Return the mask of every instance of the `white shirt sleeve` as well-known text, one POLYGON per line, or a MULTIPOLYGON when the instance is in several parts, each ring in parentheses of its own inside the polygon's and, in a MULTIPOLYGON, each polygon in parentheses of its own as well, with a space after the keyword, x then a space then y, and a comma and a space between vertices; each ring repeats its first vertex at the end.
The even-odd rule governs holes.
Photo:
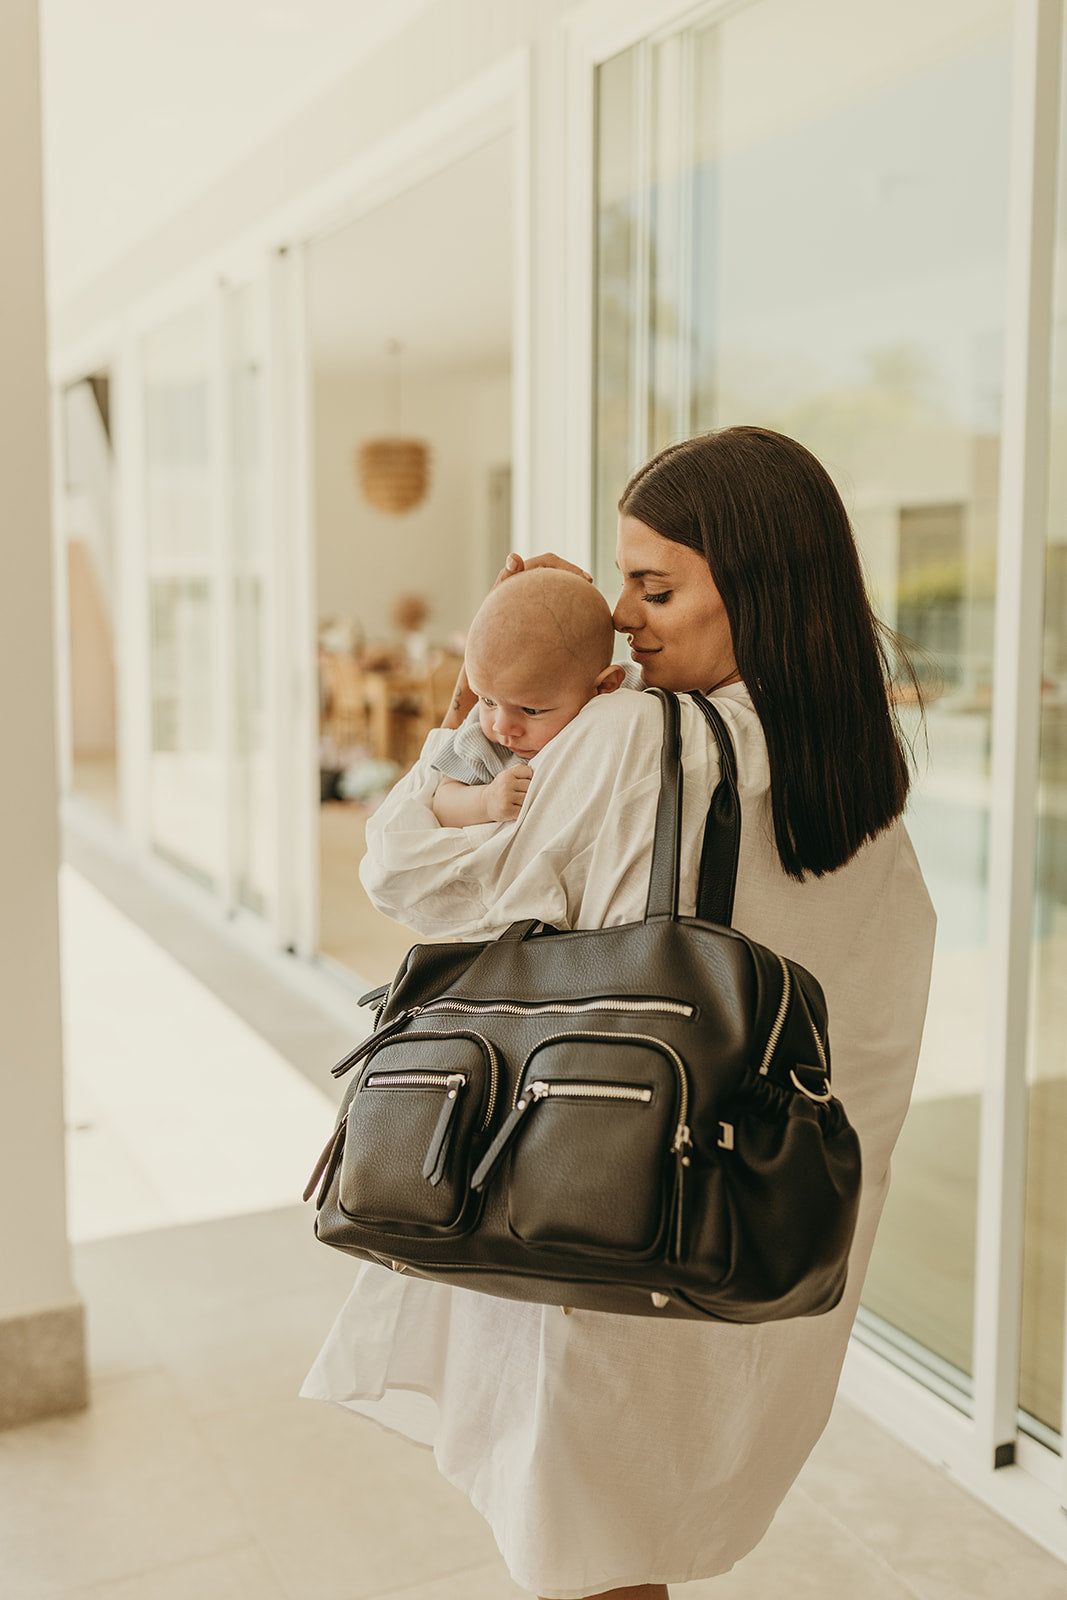
POLYGON ((446 733, 430 733, 418 764, 391 792, 367 824, 367 853, 360 867, 361 880, 375 908, 427 937, 492 937, 516 920, 533 917, 563 928, 599 925, 612 899, 612 922, 627 920, 634 912, 626 896, 617 914, 612 892, 631 877, 647 886, 652 826, 657 795, 662 712, 657 698, 622 691, 596 698, 530 762, 535 774, 518 821, 449 829, 438 824, 430 805, 437 778, 430 765, 446 733))

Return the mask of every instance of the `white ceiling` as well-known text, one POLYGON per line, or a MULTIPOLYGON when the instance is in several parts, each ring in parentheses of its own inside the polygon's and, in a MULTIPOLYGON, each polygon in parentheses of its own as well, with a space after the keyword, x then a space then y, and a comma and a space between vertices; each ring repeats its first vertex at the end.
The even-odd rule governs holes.
POLYGON ((307 288, 312 359, 318 370, 383 368, 387 343, 396 338, 404 344, 403 369, 499 370, 508 364, 510 349, 512 282, 512 139, 500 137, 339 231, 314 242, 309 252, 307 288))
POLYGON ((52 304, 64 301, 236 164, 430 4, 433 0, 41 0, 48 274, 52 304))

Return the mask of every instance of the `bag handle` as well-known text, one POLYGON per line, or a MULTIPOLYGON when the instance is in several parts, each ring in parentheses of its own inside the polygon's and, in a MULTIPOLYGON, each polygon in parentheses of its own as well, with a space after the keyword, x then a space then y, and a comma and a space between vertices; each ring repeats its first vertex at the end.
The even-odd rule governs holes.
MULTIPOLYGON (((729 927, 731 922, 740 842, 740 808, 737 787, 736 758, 731 735, 719 712, 698 692, 691 697, 709 724, 719 748, 720 777, 709 806, 702 843, 696 912, 699 919, 729 927)), ((660 771, 661 786, 654 827, 652 863, 644 921, 677 919, 681 862, 682 777, 679 703, 675 693, 655 688, 648 690, 660 699, 665 716, 660 771)))

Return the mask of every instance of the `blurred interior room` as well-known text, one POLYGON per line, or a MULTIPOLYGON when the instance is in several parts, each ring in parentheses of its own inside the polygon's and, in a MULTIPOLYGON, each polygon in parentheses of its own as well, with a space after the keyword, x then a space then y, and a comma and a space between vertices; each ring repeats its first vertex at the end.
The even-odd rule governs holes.
POLYGON ((462 661, 464 629, 511 549, 511 349, 513 136, 495 139, 377 210, 310 243, 307 276, 309 358, 313 368, 314 524, 321 707, 319 951, 372 983, 388 981, 413 937, 373 912, 351 868, 363 852, 362 831, 368 809, 417 756, 426 734, 445 714, 462 661), (392 461, 374 456, 375 441, 409 440, 417 469, 412 481, 387 477, 392 461))

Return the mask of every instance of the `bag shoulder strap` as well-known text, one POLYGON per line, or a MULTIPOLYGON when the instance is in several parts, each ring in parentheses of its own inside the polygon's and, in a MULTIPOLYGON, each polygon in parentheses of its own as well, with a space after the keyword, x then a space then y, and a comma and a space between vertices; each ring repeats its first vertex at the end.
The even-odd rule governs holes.
POLYGON ((741 816, 737 782, 736 752, 727 724, 715 706, 699 692, 691 697, 707 721, 717 741, 720 759, 720 780, 711 799, 703 836, 696 914, 700 919, 726 926, 731 925, 740 847, 741 816))
MULTIPOLYGON (((728 927, 731 921, 740 841, 740 808, 738 796, 736 758, 730 733, 718 711, 699 693, 691 696, 709 724, 720 750, 720 778, 711 800, 703 834, 696 911, 698 918, 728 927)), ((654 827, 652 860, 645 920, 677 919, 681 862, 682 781, 679 701, 674 693, 656 688, 648 690, 660 699, 665 714, 660 773, 661 786, 654 827)))
POLYGON ((660 789, 654 826, 652 859, 645 922, 677 918, 681 847, 682 781, 679 702, 675 693, 655 688, 650 690, 660 701, 665 715, 660 767, 660 789))

